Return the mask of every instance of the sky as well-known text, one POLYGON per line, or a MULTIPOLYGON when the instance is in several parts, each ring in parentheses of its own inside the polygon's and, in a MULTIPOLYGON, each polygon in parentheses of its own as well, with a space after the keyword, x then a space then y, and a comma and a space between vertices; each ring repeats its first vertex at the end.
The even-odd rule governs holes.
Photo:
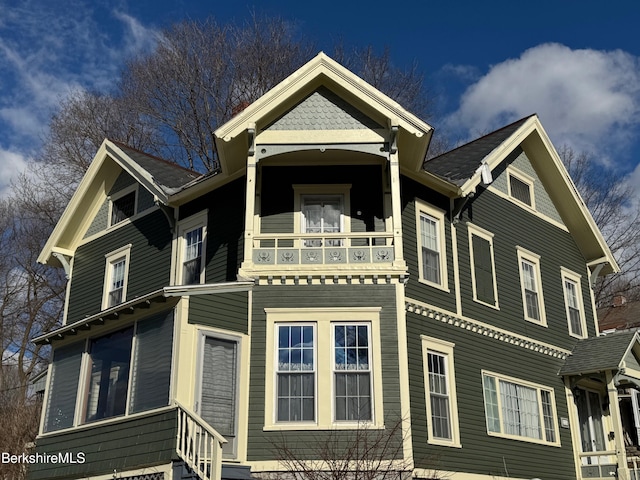
POLYGON ((330 54, 337 41, 347 46, 372 46, 381 53, 387 47, 392 61, 398 68, 418 64, 437 109, 429 122, 437 131, 446 132, 458 140, 470 140, 535 112, 556 146, 567 144, 579 151, 589 152, 594 161, 611 170, 640 193, 640 32, 640 3, 636 0, 539 0, 533 3, 508 0, 444 0, 391 2, 350 0, 314 2, 275 0, 222 2, 215 0, 0 0, 0 195, 36 153, 47 131, 47 123, 61 101, 80 88, 107 92, 116 81, 126 58, 153 48, 163 29, 182 19, 199 20, 212 16, 220 23, 244 21, 254 12, 288 19, 296 32, 330 54))

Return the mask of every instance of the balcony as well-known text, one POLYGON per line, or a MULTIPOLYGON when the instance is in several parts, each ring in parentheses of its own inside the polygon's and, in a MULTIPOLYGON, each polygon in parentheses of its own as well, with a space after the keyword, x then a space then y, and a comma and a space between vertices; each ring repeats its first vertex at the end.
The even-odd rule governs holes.
POLYGON ((254 236, 252 260, 254 268, 279 270, 294 267, 298 269, 321 270, 329 267, 335 269, 359 267, 370 268, 389 266, 394 262, 395 254, 393 242, 393 234, 386 232, 372 232, 352 233, 340 232, 330 233, 259 234, 254 236))

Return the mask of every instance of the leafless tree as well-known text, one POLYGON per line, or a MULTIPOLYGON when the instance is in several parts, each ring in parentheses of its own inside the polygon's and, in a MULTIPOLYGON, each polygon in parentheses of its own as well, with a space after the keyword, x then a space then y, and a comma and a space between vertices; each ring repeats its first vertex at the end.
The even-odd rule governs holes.
MULTIPOLYGON (((359 424, 357 428, 346 430, 331 430, 318 432, 317 437, 303 444, 288 442, 284 436, 282 440, 274 444, 274 453, 281 467, 281 471, 255 475, 268 479, 291 480, 403 480, 411 478, 413 469, 413 459, 406 457, 403 450, 405 435, 403 420, 399 420, 383 429, 374 428, 365 423, 359 424)), ((428 478, 433 479, 441 478, 435 468, 428 478)))
POLYGON ((587 153, 575 151, 565 144, 558 149, 559 154, 595 221, 601 230, 621 269, 619 274, 599 278, 595 288, 596 303, 599 307, 610 305, 613 296, 622 293, 629 299, 640 299, 640 204, 633 194, 633 186, 624 182, 616 172, 600 165, 587 153))

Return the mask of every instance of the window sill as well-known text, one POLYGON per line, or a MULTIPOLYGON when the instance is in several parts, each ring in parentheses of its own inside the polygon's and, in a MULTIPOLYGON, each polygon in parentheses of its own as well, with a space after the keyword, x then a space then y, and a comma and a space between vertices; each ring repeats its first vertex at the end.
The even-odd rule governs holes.
POLYGON ((384 424, 380 425, 368 422, 357 423, 345 422, 343 423, 339 422, 328 424, 302 423, 296 423, 292 422, 291 424, 281 424, 265 425, 262 430, 265 431, 304 431, 337 430, 356 430, 360 429, 367 430, 383 430, 386 428, 384 424))
POLYGON ((434 439, 429 439, 428 441, 427 439, 427 444, 439 446, 441 446, 453 448, 462 448, 462 444, 458 442, 454 441, 450 441, 434 439))
POLYGON ((488 303, 478 299, 474 297, 473 300, 474 302, 479 304, 499 311, 500 309, 499 305, 497 302, 494 304, 488 303))
POLYGON ((544 440, 518 436, 498 433, 492 432, 486 432, 491 437, 502 438, 512 440, 543 445, 553 447, 561 447, 561 442, 552 443, 544 440))
POLYGON ((546 321, 542 320, 538 320, 527 318, 525 316, 524 320, 532 324, 540 326, 546 328, 548 328, 548 325, 546 321))
POLYGON ((450 289, 447 287, 441 284, 434 283, 426 280, 422 278, 419 278, 418 281, 422 284, 438 289, 447 293, 450 293, 450 289))

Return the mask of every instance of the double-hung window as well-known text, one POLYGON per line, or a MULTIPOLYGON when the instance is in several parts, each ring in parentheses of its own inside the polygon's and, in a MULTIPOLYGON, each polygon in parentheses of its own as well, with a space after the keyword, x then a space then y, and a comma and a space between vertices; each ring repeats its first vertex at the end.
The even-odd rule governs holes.
POLYGON ((126 300, 127 286, 131 245, 129 244, 121 248, 106 255, 106 263, 102 307, 104 309, 118 305, 126 300))
POLYGON ((540 269, 540 256, 517 246, 517 252, 520 275, 522 299, 525 319, 539 324, 546 325, 546 317, 543 297, 541 276, 540 269))
POLYGON ((418 240, 418 250, 419 280, 427 284, 443 289, 447 290, 446 253, 444 235, 444 223, 445 221, 444 212, 428 205, 416 198, 416 217, 418 240))
POLYGON ((543 386, 510 378, 487 372, 483 372, 482 376, 487 427, 488 433, 492 435, 524 440, 540 443, 559 445, 557 417, 553 390, 543 386))
POLYGON ((180 222, 178 228, 178 262, 176 270, 176 284, 187 285, 200 284, 205 282, 205 265, 206 237, 207 231, 206 227, 207 215, 207 211, 205 210, 180 222))
POLYGON ((334 336, 333 346, 334 354, 334 371, 335 421, 359 421, 372 419, 371 387, 370 342, 370 331, 369 324, 348 324, 336 323, 332 325, 334 336))
POLYGON ((375 415, 381 410, 382 391, 374 386, 381 385, 381 371, 379 321, 380 307, 358 307, 350 308, 319 307, 310 309, 267 308, 267 345, 273 345, 267 351, 266 378, 274 378, 266 383, 265 429, 298 429, 355 428, 364 421, 376 427, 382 427, 382 415, 375 415))
POLYGON ((277 403, 277 422, 311 422, 315 421, 315 386, 316 382, 315 355, 315 325, 279 324, 277 328, 277 403))
POLYGON ((453 353, 454 344, 439 339, 422 336, 423 354, 423 364, 425 384, 427 419, 429 434, 428 442, 433 444, 457 447, 461 447, 459 434, 453 353))
POLYGON ((564 295, 565 305, 569 331, 570 335, 580 338, 586 337, 586 320, 583 303, 580 275, 563 268, 562 267, 561 273, 564 295))

